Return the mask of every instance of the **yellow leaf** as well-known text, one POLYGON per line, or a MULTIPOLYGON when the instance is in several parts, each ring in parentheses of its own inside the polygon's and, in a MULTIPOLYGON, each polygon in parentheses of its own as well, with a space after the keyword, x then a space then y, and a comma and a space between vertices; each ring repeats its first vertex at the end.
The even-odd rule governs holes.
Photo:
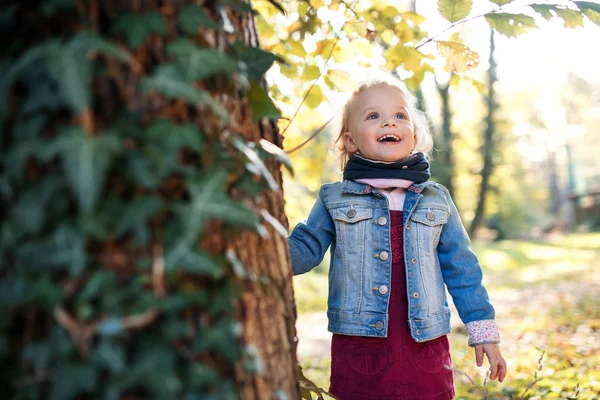
POLYGON ((298 20, 295 20, 287 29, 288 33, 291 34, 295 32, 301 28, 302 26, 302 22, 298 20))
POLYGON ((417 25, 419 25, 425 21, 425 17, 421 15, 414 12, 402 12, 401 15, 403 19, 411 21, 417 25))
POLYGON ((367 27, 367 21, 354 21, 346 24, 346 28, 345 28, 348 33, 356 33, 359 37, 364 38, 366 37, 368 32, 367 27))
POLYGON ((426 57, 419 51, 411 46, 404 46, 401 43, 389 49, 384 53, 384 57, 388 60, 389 63, 395 67, 402 66, 405 70, 416 71, 421 68, 423 58, 426 57))
POLYGON ((306 52, 301 42, 294 40, 287 40, 286 44, 290 52, 295 55, 299 57, 304 57, 306 56, 306 52))
POLYGON ((372 56, 373 45, 369 42, 359 42, 357 41, 353 43, 353 45, 356 54, 359 54, 367 58, 371 58, 372 56))
POLYGON ((338 1, 334 0, 333 0, 329 6, 329 9, 335 11, 337 11, 339 9, 340 3, 338 1))
POLYGON ((465 72, 473 69, 477 67, 479 63, 479 55, 463 44, 462 43, 446 41, 436 41, 437 45, 438 51, 446 60, 446 64, 445 69, 450 72, 465 72))
POLYGON ((324 95, 320 86, 316 85, 310 90, 310 91, 307 96, 305 102, 306 105, 311 109, 313 109, 317 107, 322 103, 324 99, 324 95))
POLYGON ((386 29, 381 33, 381 37, 384 42, 390 44, 393 39, 395 36, 395 35, 394 31, 390 29, 386 29))
POLYGON ((324 5, 324 1, 322 0, 310 0, 310 4, 312 7, 316 9, 322 7, 324 5))
POLYGON ((399 10, 395 7, 391 6, 387 6, 382 12, 381 10, 381 16, 384 18, 394 18, 400 14, 399 10))
POLYGON ((414 33, 412 29, 407 23, 405 20, 398 22, 395 26, 396 34, 397 34, 399 38, 401 43, 406 43, 411 41, 414 37, 414 33))
POLYGON ((350 78, 350 74, 346 71, 331 69, 327 70, 327 76, 338 90, 343 91, 352 91, 356 86, 350 78))
POLYGON ((324 40, 318 41, 316 44, 316 50, 312 53, 315 55, 319 55, 328 56, 329 52, 331 51, 331 47, 335 41, 332 39, 326 39, 324 40))
POLYGON ((318 66, 314 65, 307 65, 304 70, 302 75, 302 79, 305 80, 312 80, 316 79, 319 75, 320 74, 320 70, 318 66))
POLYGON ((340 46, 339 42, 333 52, 333 58, 335 62, 341 63, 353 60, 355 55, 354 47, 350 44, 343 47, 340 46))
POLYGON ((286 47, 282 44, 284 43, 275 43, 275 44, 267 46, 264 47, 263 50, 273 53, 281 53, 285 48, 286 47))

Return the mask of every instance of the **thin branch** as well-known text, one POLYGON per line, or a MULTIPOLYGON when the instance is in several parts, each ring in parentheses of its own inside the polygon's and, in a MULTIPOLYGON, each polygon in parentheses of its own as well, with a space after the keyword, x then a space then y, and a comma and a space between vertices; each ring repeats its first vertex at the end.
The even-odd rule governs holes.
POLYGON ((290 150, 285 153, 290 154, 294 152, 302 147, 309 142, 321 132, 322 132, 327 125, 334 119, 332 118, 331 118, 310 136, 309 138, 299 145, 290 150))

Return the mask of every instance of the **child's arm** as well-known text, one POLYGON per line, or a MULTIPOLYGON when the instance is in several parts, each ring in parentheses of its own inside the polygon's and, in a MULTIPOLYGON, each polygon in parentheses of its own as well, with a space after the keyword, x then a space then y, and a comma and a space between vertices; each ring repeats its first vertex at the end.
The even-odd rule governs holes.
POLYGON ((455 205, 445 187, 444 194, 451 208, 448 222, 442 230, 438 247, 438 256, 445 282, 456 306, 460 316, 466 326, 469 337, 468 344, 475 348, 477 366, 482 366, 484 354, 488 357, 490 365, 490 379, 503 381, 507 371, 507 365, 499 349, 500 336, 495 320, 495 312, 489 300, 488 294, 482 283, 482 271, 478 260, 470 246, 470 240, 465 230, 455 205))
POLYGON ((293 274, 296 275, 306 273, 318 265, 323 259, 325 252, 332 242, 335 232, 335 226, 320 196, 311 211, 307 221, 297 224, 288 238, 293 274))

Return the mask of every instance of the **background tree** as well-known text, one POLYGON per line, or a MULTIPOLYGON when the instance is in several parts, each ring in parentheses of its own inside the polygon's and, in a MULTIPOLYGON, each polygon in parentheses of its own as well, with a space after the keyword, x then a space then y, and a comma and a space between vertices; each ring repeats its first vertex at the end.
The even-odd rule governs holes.
POLYGON ((265 117, 279 116, 263 88, 262 77, 276 57, 259 49, 251 7, 240 1, 214 1, 199 7, 194 1, 92 1, 11 2, 2 8, 1 35, 12 39, 0 45, 0 76, 2 237, 0 252, 0 398, 78 398, 243 399, 298 398, 294 303, 286 240, 286 218, 283 211, 280 162, 285 160, 278 131, 265 117))

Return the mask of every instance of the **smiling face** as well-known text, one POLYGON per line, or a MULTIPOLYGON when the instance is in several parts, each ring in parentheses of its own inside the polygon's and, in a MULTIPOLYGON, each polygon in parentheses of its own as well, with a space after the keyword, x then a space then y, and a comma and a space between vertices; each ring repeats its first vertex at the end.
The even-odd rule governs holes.
POLYGON ((413 123, 409 111, 408 104, 399 89, 385 84, 379 84, 368 88, 355 96, 348 111, 348 131, 342 134, 344 146, 349 153, 358 153, 363 157, 371 160, 389 162, 397 161, 407 157, 415 146, 416 140, 413 123))

